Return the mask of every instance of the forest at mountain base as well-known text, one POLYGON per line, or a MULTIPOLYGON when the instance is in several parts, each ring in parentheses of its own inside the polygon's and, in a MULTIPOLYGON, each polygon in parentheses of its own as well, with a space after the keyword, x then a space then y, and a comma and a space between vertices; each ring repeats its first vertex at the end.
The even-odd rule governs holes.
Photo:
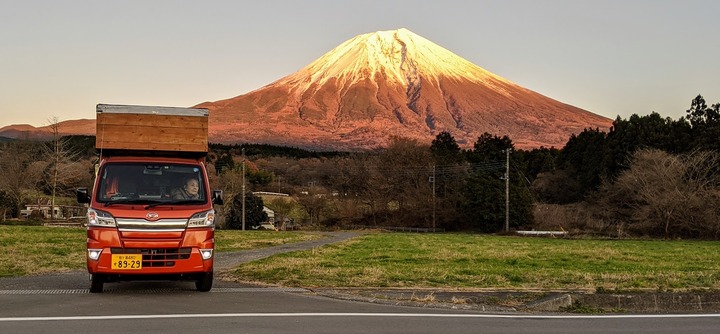
MULTIPOLYGON (((510 230, 562 230, 570 234, 622 238, 640 237, 720 239, 720 107, 720 103, 708 106, 702 96, 696 96, 684 117, 675 120, 652 113, 646 116, 634 115, 627 119, 617 118, 608 132, 590 128, 570 137, 564 148, 515 149, 512 138, 486 133, 480 136, 471 149, 462 149, 449 132, 440 133, 430 144, 398 137, 386 148, 360 152, 316 152, 296 148, 254 144, 229 145, 211 144, 207 163, 213 188, 224 190, 227 205, 218 208, 222 228, 236 227, 244 164, 248 207, 267 207, 275 211, 277 221, 293 221, 298 228, 401 227, 432 228, 445 231, 504 232, 507 213, 510 230), (287 194, 270 198, 252 193, 287 194)), ((45 202, 54 194, 55 203, 74 205, 74 188, 91 187, 96 157, 93 136, 65 136, 46 142, 10 140, 0 142, 0 209, 4 221, 16 220, 26 204, 45 202)), ((255 227, 264 217, 259 213, 247 222, 255 227)))

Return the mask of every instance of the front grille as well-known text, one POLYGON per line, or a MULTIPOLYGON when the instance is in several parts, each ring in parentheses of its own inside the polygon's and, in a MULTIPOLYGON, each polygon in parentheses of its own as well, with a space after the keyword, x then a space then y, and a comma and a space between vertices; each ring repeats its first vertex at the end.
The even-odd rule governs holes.
POLYGON ((161 248, 157 249, 153 248, 149 249, 134 249, 112 248, 111 251, 112 254, 142 254, 142 267, 170 267, 174 266, 176 260, 186 260, 190 258, 191 248, 161 248))
POLYGON ((115 220, 119 231, 144 231, 167 232, 181 232, 185 230, 187 223, 187 219, 162 219, 153 222, 142 219, 131 219, 119 218, 115 220))

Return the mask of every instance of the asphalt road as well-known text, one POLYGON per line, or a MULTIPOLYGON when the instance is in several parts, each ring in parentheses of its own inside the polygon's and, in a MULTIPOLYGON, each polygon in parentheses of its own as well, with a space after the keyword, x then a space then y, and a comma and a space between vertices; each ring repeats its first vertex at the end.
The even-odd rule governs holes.
POLYGON ((406 307, 348 301, 316 296, 309 292, 267 288, 238 287, 213 289, 209 294, 192 291, 191 286, 158 287, 133 284, 102 294, 90 294, 85 291, 63 290, 0 290, 0 333, 132 333, 136 332, 159 333, 582 333, 714 333, 720 328, 720 317, 716 315, 654 315, 592 316, 551 314, 547 315, 507 313, 496 314, 406 307))
MULTIPOLYGON (((89 284, 87 273, 80 271, 51 275, 0 279, 0 333, 132 333, 137 332, 160 333, 425 333, 715 333, 720 327, 720 314, 592 315, 536 314, 511 312, 487 313, 471 310, 434 309, 362 302, 324 297, 305 289, 250 286, 231 282, 217 281, 212 291, 207 293, 194 292, 194 283, 182 282, 128 282, 107 284, 103 294, 90 294, 87 290, 89 284)), ((314 247, 356 236, 352 233, 336 234, 323 240, 282 246, 271 249, 217 255, 217 268, 228 268, 238 263, 263 257, 279 252, 314 247)))

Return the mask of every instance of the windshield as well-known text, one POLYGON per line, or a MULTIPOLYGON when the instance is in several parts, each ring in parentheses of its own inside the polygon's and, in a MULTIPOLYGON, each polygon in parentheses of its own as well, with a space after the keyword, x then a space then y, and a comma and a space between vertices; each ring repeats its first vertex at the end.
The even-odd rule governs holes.
POLYGON ((196 165, 168 163, 164 164, 132 163, 107 163, 98 175, 100 180, 96 196, 98 202, 103 203, 107 206, 114 204, 147 204, 155 206, 165 204, 197 204, 206 202, 206 193, 203 176, 200 167, 196 165))

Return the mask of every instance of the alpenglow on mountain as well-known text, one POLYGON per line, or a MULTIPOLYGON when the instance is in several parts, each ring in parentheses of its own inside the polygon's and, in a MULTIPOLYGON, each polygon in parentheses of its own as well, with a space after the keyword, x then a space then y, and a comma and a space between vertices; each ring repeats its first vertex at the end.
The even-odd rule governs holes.
POLYGON ((571 134, 580 132, 585 128, 609 129, 611 120, 576 107, 565 104, 519 86, 464 59, 436 44, 405 29, 361 34, 343 43, 297 72, 249 93, 232 98, 198 105, 210 109, 210 141, 222 143, 261 143, 317 149, 364 149, 386 146, 393 136, 413 138, 428 144, 442 131, 450 132, 462 147, 470 147, 484 131, 498 136, 508 135, 519 148, 564 146, 571 134))

